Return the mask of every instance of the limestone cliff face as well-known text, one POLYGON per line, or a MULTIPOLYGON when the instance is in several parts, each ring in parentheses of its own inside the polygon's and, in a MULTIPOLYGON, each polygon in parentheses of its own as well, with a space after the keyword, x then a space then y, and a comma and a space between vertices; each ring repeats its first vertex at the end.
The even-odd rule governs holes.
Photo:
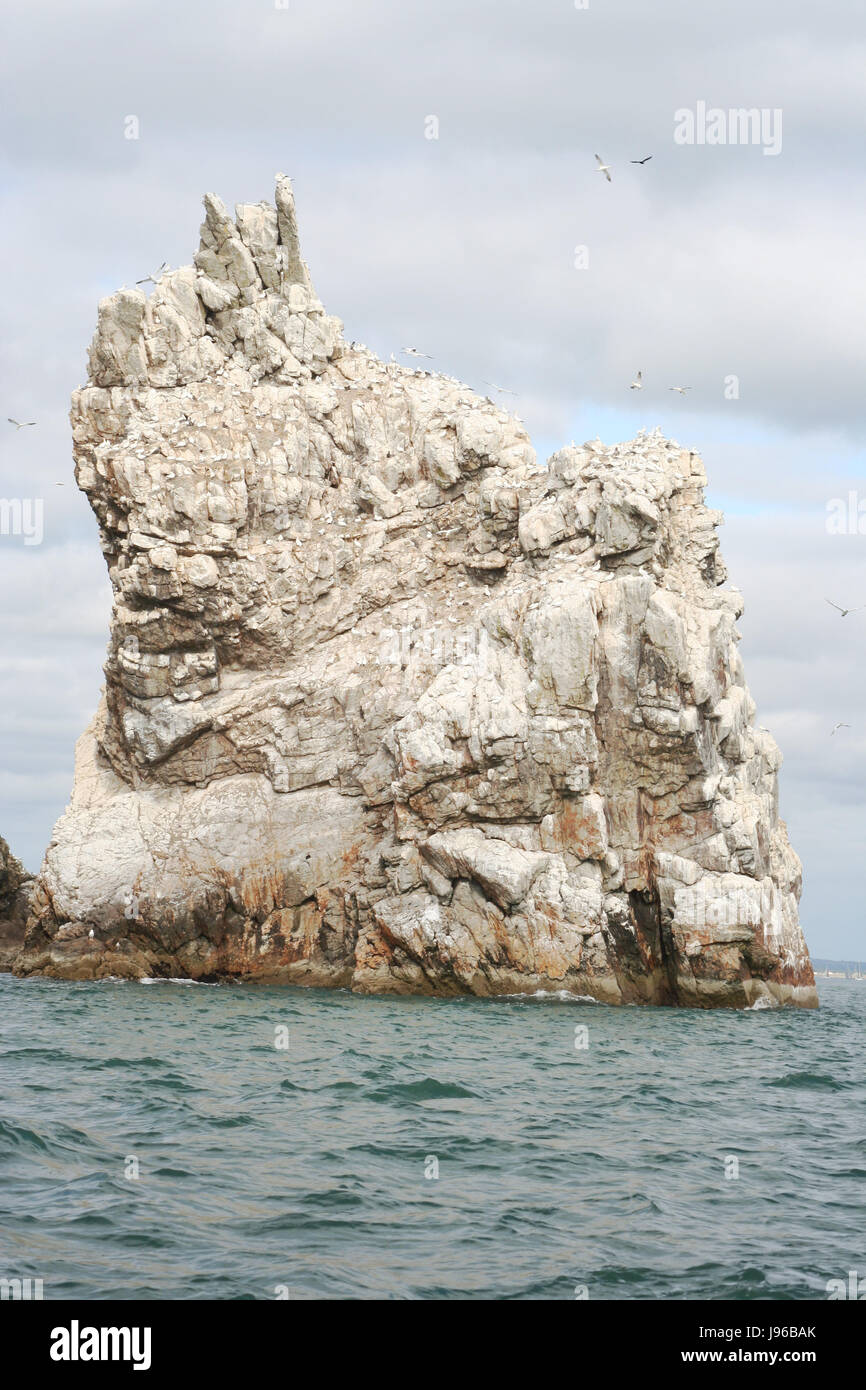
POLYGON ((816 1003, 813 976, 796 914, 801 871, 776 810, 779 754, 771 735, 757 728, 736 645, 740 598, 724 582, 700 459, 657 433, 617 446, 565 447, 540 467, 521 422, 452 378, 388 364, 342 337, 341 323, 324 312, 301 259, 290 183, 279 179, 275 204, 226 208, 210 195, 194 266, 165 274, 150 297, 126 289, 101 302, 87 387, 74 394, 72 417, 77 476, 96 513, 115 594, 104 703, 79 745, 73 798, 46 853, 19 973, 232 976, 389 991, 496 993, 563 989, 609 1001, 694 1004, 816 1003))
POLYGON ((0 837, 0 970, 8 970, 22 945, 33 886, 33 879, 12 854, 6 842, 0 837))

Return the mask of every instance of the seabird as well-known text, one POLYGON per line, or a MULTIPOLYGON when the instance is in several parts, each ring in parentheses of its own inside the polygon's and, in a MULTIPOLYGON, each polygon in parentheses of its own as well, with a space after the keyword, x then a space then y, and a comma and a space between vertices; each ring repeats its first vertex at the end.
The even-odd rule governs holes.
POLYGON ((630 160, 629 162, 633 164, 643 165, 650 160, 654 156, 650 155, 642 159, 636 160, 630 160))
POLYGON ((643 389, 642 378, 642 372, 638 371, 634 380, 630 384, 630 389, 643 389))
POLYGON ((413 347, 407 347, 400 350, 404 353, 404 354, 419 358, 425 358, 433 361, 432 355, 421 352, 413 347))
POLYGON ((838 729, 843 728, 848 728, 852 727, 849 724, 841 722, 837 722, 831 731, 831 736, 833 736, 838 729))
POLYGON ((860 605, 856 608, 843 608, 837 605, 827 598, 825 601, 840 612, 840 613, 843 618, 852 612, 859 611, 866 605, 860 605))
POLYGON ((89 939, 94 939, 95 935, 95 932, 93 928, 91 928, 88 934, 89 935, 89 939))
POLYGON ((146 283, 151 283, 156 285, 161 277, 169 268, 168 263, 164 262, 159 268, 147 276, 135 282, 138 285, 146 283))
POLYGON ((672 386, 667 389, 683 395, 692 388, 685 386, 672 386))
POLYGON ((502 393, 511 395, 516 397, 519 394, 507 388, 504 388, 490 381, 485 381, 485 383, 491 386, 496 391, 502 393))
POLYGON ((15 424, 16 430, 30 426, 34 426, 36 423, 35 421, 23 422, 19 422, 11 417, 7 417, 9 423, 15 424))
POLYGON ((593 157, 595 157, 597 164, 597 172, 602 172, 608 182, 611 182, 610 166, 606 165, 598 154, 593 157))

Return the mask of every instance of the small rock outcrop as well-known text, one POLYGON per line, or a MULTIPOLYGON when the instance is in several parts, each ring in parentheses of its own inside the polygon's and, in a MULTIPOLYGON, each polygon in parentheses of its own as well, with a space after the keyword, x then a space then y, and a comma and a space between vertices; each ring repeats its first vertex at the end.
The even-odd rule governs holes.
POLYGON ((25 928, 34 882, 33 877, 25 871, 22 865, 12 854, 5 840, 0 837, 0 970, 9 970, 24 941, 25 928))
POLYGON ((698 1005, 815 1004, 814 981, 797 914, 801 869, 777 812, 778 747, 757 727, 736 644, 740 597, 725 587, 714 514, 703 503, 704 471, 698 456, 656 433, 619 445, 566 446, 540 467, 521 421, 450 377, 384 363, 344 336, 318 300, 300 251, 290 182, 279 178, 275 205, 238 206, 234 217, 210 194, 195 265, 163 275, 150 297, 126 289, 101 302, 87 385, 72 398, 76 475, 96 514, 115 596, 103 702, 78 747, 73 797, 48 849, 16 971, 27 975, 245 977, 378 991, 496 994, 561 989, 607 1001, 698 1005))

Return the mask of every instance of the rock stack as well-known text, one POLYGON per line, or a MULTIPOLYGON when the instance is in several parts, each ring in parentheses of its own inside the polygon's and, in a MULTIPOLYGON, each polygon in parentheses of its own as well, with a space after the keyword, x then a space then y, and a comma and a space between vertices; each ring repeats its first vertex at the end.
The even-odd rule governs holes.
POLYGON ((126 289, 101 301, 87 384, 71 406, 77 479, 96 515, 115 596, 104 698, 78 749, 73 797, 48 849, 16 971, 63 976, 243 977, 384 992, 503 994, 563 990, 605 1001, 692 1005, 815 1004, 814 978, 796 914, 801 872, 777 808, 778 748, 758 727, 736 646, 740 596, 725 586, 713 512, 704 507, 701 459, 655 432, 609 448, 597 441, 561 449, 540 467, 521 421, 451 377, 381 362, 324 312, 301 256, 290 182, 279 178, 275 203, 227 208, 210 194, 194 265, 164 274, 150 296, 126 289))

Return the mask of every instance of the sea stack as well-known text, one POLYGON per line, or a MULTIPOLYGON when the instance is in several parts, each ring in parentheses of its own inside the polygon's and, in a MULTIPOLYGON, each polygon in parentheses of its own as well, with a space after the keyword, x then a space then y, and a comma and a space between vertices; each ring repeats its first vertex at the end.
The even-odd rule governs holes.
POLYGON ((6 841, 0 838, 0 971, 8 971, 22 946, 33 887, 33 878, 12 854, 6 841))
POLYGON ((736 642, 741 597, 726 584, 699 456, 654 432, 622 444, 567 446, 540 465, 520 419, 451 377, 380 361, 322 309, 300 250, 291 183, 279 176, 275 204, 238 205, 234 217, 210 194, 194 265, 163 274, 150 295, 125 289, 101 301, 86 387, 75 392, 71 413, 77 481, 94 509, 115 595, 103 701, 78 746, 73 796, 48 848, 15 972, 73 978, 162 975, 339 986, 360 991, 487 995, 563 991, 611 1002, 697 1006, 816 1005, 813 973, 797 916, 801 868, 777 811, 778 746, 755 721, 736 642))

